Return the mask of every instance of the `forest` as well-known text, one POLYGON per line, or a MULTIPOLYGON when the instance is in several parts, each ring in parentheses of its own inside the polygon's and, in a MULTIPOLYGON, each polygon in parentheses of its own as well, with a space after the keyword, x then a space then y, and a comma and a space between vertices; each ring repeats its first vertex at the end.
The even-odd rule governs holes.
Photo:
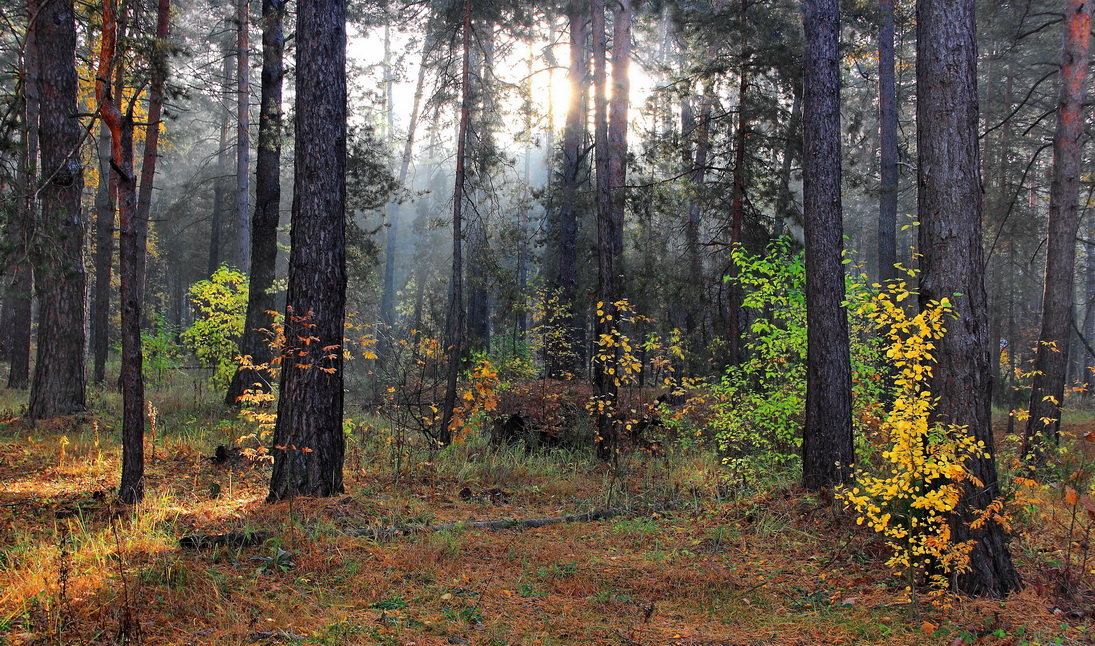
POLYGON ((1095 187, 1089 76, 1093 0, 22 0, 0 0, 0 330, 0 548, 0 645, 181 644, 558 645, 1095 644, 1095 187))

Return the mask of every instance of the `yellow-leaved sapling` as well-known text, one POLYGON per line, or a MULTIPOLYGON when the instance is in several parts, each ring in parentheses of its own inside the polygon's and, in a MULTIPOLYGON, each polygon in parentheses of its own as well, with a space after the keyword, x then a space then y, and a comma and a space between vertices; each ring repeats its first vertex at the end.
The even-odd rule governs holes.
MULTIPOLYGON (((945 333, 945 318, 952 308, 947 298, 926 304, 919 313, 911 317, 902 303, 912 295, 903 282, 897 282, 863 303, 861 309, 875 324, 886 345, 886 356, 897 372, 893 378, 894 399, 881 428, 887 443, 878 465, 857 464, 855 485, 839 488, 836 496, 857 514, 857 523, 866 525, 883 536, 892 554, 886 564, 906 579, 906 590, 913 599, 920 584, 927 584, 936 599, 946 591, 955 577, 967 569, 973 541, 955 542, 950 526, 965 482, 980 486, 966 465, 972 459, 986 456, 984 444, 973 437, 966 427, 936 423, 930 418, 935 402, 929 386, 933 368, 936 343, 945 333)), ((1002 518, 999 500, 977 516, 974 523, 999 522, 1002 518)))

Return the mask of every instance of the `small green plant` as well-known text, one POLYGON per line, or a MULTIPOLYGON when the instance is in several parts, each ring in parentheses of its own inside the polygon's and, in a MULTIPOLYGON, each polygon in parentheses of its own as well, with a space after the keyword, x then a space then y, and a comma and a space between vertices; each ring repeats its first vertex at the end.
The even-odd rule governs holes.
POLYGON ((252 559, 261 563, 258 572, 260 574, 274 574, 288 571, 294 568, 293 553, 280 547, 275 543, 271 548, 268 556, 254 556, 252 559))
MULTIPOLYGON (((772 243, 764 255, 755 256, 740 248, 733 251, 733 260, 738 269, 735 281, 743 293, 742 307, 752 315, 744 340, 745 360, 727 370, 722 379, 710 387, 712 417, 707 426, 716 438, 730 477, 744 480, 759 474, 779 474, 796 470, 800 459, 801 430, 805 410, 807 338, 804 253, 792 249, 790 239, 782 238, 772 243)), ((853 391, 857 437, 869 436, 868 428, 886 387, 878 377, 881 354, 869 320, 860 311, 859 304, 869 299, 874 292, 861 282, 848 281, 846 302, 850 320, 853 391)))
POLYGON ((387 611, 400 610, 408 608, 409 604, 400 596, 392 596, 378 601, 370 605, 370 607, 375 609, 387 611))
POLYGON ((220 266, 208 280, 200 281, 191 286, 188 292, 198 314, 194 322, 182 335, 184 341, 198 359, 214 368, 212 382, 219 388, 226 387, 238 366, 238 344, 244 328, 249 287, 248 278, 242 273, 226 266, 220 266))
POLYGON ((154 384, 162 384, 169 373, 178 369, 185 350, 178 342, 178 330, 167 322, 162 315, 156 317, 151 328, 141 332, 145 378, 154 384))

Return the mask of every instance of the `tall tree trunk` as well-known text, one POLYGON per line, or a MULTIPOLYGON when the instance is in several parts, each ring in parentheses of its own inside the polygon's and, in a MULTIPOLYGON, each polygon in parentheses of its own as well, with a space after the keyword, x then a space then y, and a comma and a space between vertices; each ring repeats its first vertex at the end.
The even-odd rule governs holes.
MULTIPOLYGON (((151 68, 142 164, 133 222, 136 241, 135 273, 139 298, 143 300, 145 292, 147 235, 150 221, 153 188, 159 155, 158 146, 164 102, 164 90, 168 67, 168 39, 170 23, 171 0, 157 0, 156 38, 150 57, 151 68)), ((139 313, 137 319, 142 320, 139 313)))
POLYGON ((236 261, 238 267, 241 271, 250 266, 251 242, 249 179, 250 78, 249 33, 249 0, 237 0, 237 42, 236 46, 237 80, 237 115, 236 150, 237 157, 236 170, 236 222, 237 238, 236 261))
POLYGON ((472 199, 473 210, 467 216, 465 251, 467 258, 467 350, 489 352, 491 345, 491 299, 489 291, 489 270, 490 254, 488 234, 488 203, 489 179, 495 167, 497 153, 494 136, 497 115, 493 97, 493 74, 495 37, 493 24, 481 24, 482 35, 477 38, 482 56, 473 61, 472 90, 474 94, 470 159, 472 163, 473 190, 472 199))
POLYGON ((698 349, 706 346, 706 339, 697 338, 697 328, 701 327, 708 298, 704 277, 700 236, 703 213, 699 193, 703 190, 710 148, 710 123, 714 101, 713 81, 709 81, 701 100, 698 118, 692 118, 690 102, 686 101, 682 108, 682 135, 695 140, 695 154, 690 154, 691 146, 686 151, 687 162, 690 168, 689 178, 691 194, 687 206, 687 216, 685 231, 688 279, 687 284, 685 322, 685 335, 698 349))
POLYGON ((1036 464, 1044 463, 1048 447, 1057 443, 1063 404, 1067 362, 1072 331, 1074 298, 1073 283, 1075 270, 1076 242, 1080 219, 1078 206, 1084 124, 1082 107, 1086 89, 1093 0, 1066 0, 1060 86, 1054 142, 1054 173, 1050 195, 1045 277, 1042 301, 1042 323, 1036 358, 1029 413, 1024 440, 1024 456, 1036 464))
POLYGON ((839 0, 806 0, 804 7, 805 42, 803 88, 804 154, 803 182, 806 267, 807 341, 807 384, 805 425, 803 432, 803 483, 808 489, 819 489, 844 483, 850 478, 854 457, 851 411, 851 380, 848 321, 843 304, 845 292, 842 258, 843 244, 841 189, 839 14, 839 0))
MULTIPOLYGON (((1086 250, 1086 257, 1084 291, 1086 298, 1083 331, 1087 344, 1095 344, 1095 248, 1089 245, 1086 250)), ((1083 380, 1086 385, 1085 396, 1089 399, 1095 391, 1095 355, 1085 343, 1083 354, 1084 375, 1083 380)), ((1095 240, 1095 217, 1089 216, 1088 240, 1095 240)))
POLYGON ((899 176, 898 171, 898 131, 897 94, 895 78, 894 15, 894 0, 879 0, 879 89, 880 171, 881 177, 879 211, 877 223, 878 273, 879 281, 884 283, 896 279, 896 220, 899 176))
MULTIPOLYGON (((739 71, 738 106, 738 121, 735 136, 735 152, 732 182, 731 219, 730 241, 733 248, 742 245, 742 230, 744 218, 746 148, 749 126, 747 111, 747 97, 749 89, 748 62, 748 52, 743 44, 739 71)), ((728 361, 730 365, 737 365, 741 360, 742 290, 735 280, 728 283, 728 361)), ((746 21, 747 1, 740 0, 741 21, 746 21)), ((733 280, 737 275, 737 268, 735 264, 730 264, 730 276, 733 280)))
MULTIPOLYGON (((616 337, 619 327, 619 317, 616 304, 620 297, 619 261, 622 250, 622 238, 626 176, 627 126, 632 9, 630 0, 622 0, 613 7, 612 90, 611 102, 605 94, 607 60, 604 0, 593 0, 592 5, 595 112, 595 137, 597 193, 598 310, 595 316, 595 338, 616 337)), ((619 348, 614 345, 606 351, 601 350, 593 363, 594 387, 598 402, 596 450, 599 458, 606 460, 614 456, 617 446, 616 409, 618 396, 619 348)))
POLYGON ((294 194, 285 329, 286 346, 282 359, 280 396, 273 445, 274 464, 268 498, 269 502, 297 496, 329 496, 342 493, 345 442, 343 432, 343 348, 346 286, 345 249, 346 91, 346 0, 303 0, 298 3, 294 194))
POLYGON ((787 125, 786 141, 781 163, 780 178, 780 189, 775 205, 776 215, 779 220, 779 231, 786 231, 794 220, 792 212, 792 195, 790 185, 792 167, 794 157, 798 154, 802 139, 801 134, 801 112, 802 100, 801 81, 792 81, 792 107, 787 125))
POLYGON ((29 387, 32 310, 33 273, 29 260, 25 257, 12 267, 12 279, 5 296, 5 308, 11 307, 11 322, 9 344, 10 366, 7 387, 11 389, 25 389, 29 387))
POLYGON ((281 108, 284 72, 284 28, 285 0, 262 0, 263 46, 258 146, 256 164, 256 203, 251 225, 250 279, 245 325, 239 347, 240 355, 250 357, 250 365, 259 369, 241 367, 235 372, 225 397, 226 404, 233 405, 249 388, 269 393, 272 386, 270 371, 260 366, 268 366, 274 359, 270 337, 276 300, 272 290, 275 277, 281 190, 280 179, 281 162, 282 114, 281 108))
MULTIPOLYGON (((223 261, 221 244, 222 224, 229 191, 227 184, 229 157, 228 139, 230 127, 228 110, 226 106, 221 115, 217 162, 217 174, 215 179, 210 231, 207 274, 211 276, 223 261)), ((223 62, 222 79, 222 95, 226 100, 230 91, 232 62, 232 56, 226 50, 223 62)))
POLYGON ((132 134, 133 122, 130 114, 121 110, 122 94, 120 86, 111 87, 114 66, 123 56, 117 51, 119 24, 117 0, 105 0, 102 9, 102 34, 96 78, 96 96, 101 117, 112 134, 111 165, 115 174, 116 195, 120 225, 119 256, 122 358, 121 374, 123 406, 122 441, 122 473, 118 499, 125 503, 136 503, 143 497, 144 451, 144 398, 140 328, 141 287, 142 279, 138 272, 141 265, 136 207, 136 178, 133 167, 132 134))
MULTIPOLYGON (((399 244, 401 210, 399 204, 394 200, 388 204, 389 226, 385 241, 385 260, 381 306, 381 323, 388 328, 388 332, 381 337, 379 354, 383 358, 388 357, 393 337, 391 330, 397 323, 395 278, 397 255, 399 244)), ((405 186, 409 175, 425 84, 427 65, 431 42, 427 39, 423 44, 406 136, 403 141, 403 146, 397 178, 400 186, 405 186)), ((393 79, 388 83, 388 93, 389 115, 394 114, 393 79)), ((389 128, 395 125, 389 120, 389 128)))
MULTIPOLYGON (((395 322, 395 276, 398 246, 399 204, 396 199, 391 199, 387 205, 384 256, 380 310, 380 321, 382 328, 381 345, 386 351, 387 339, 392 335, 395 322)), ((391 61, 392 55, 390 25, 384 26, 384 53, 382 62, 387 132, 387 136, 394 148, 395 136, 394 76, 391 61)), ((380 354, 386 356, 388 352, 384 351, 380 354)))
POLYGON ((559 308, 570 312, 571 320, 561 348, 548 350, 560 360, 554 361, 554 376, 578 373, 583 363, 584 329, 583 319, 577 304, 578 278, 578 263, 577 246, 579 226, 580 190, 588 181, 587 128, 589 81, 588 24, 589 20, 588 3, 575 1, 568 5, 568 17, 570 44, 570 61, 567 76, 570 91, 562 142, 562 165, 559 175, 559 200, 553 204, 555 244, 554 253, 555 273, 553 285, 558 294, 559 308))
POLYGON ((437 440, 446 446, 452 439, 451 425, 455 411, 458 381, 464 345, 463 260, 462 256, 463 240, 463 205, 466 198, 465 191, 466 167, 471 105, 471 57, 472 41, 471 0, 463 0, 462 39, 461 102, 458 129, 453 201, 453 250, 451 278, 445 328, 445 344, 448 355, 445 398, 443 404, 441 428, 437 440))
POLYGON ((33 292, 32 250, 30 236, 37 206, 37 177, 39 142, 39 115, 37 22, 38 0, 27 0, 28 26, 23 62, 24 84, 24 147, 20 173, 23 191, 16 218, 10 225, 10 238, 15 241, 17 256, 12 266, 12 279, 5 295, 5 314, 10 313, 10 319, 5 321, 10 334, 8 352, 10 361, 8 389, 24 389, 29 388, 33 292))
POLYGON ((91 316, 93 365, 92 382, 96 384, 104 383, 109 350, 110 327, 109 322, 112 268, 114 244, 114 214, 115 208, 111 183, 112 173, 110 168, 111 138, 110 130, 102 123, 98 143, 99 183, 95 199, 96 221, 95 228, 96 244, 94 260, 94 270, 95 274, 91 316))
POLYGON ((40 136, 42 180, 40 194, 42 212, 35 238, 36 267, 39 307, 37 352, 28 410, 30 419, 42 419, 79 412, 85 409, 85 274, 83 262, 84 229, 80 205, 83 182, 79 153, 82 131, 76 115, 77 92, 75 15, 73 3, 67 0, 37 3, 37 32, 40 108, 40 136))
POLYGON ((617 290, 622 270, 618 263, 623 251, 623 232, 626 190, 627 133, 630 90, 631 33, 633 16, 632 0, 617 0, 613 6, 612 73, 613 90, 608 112, 608 143, 609 149, 608 170, 611 192, 612 248, 617 260, 616 272, 617 290))
POLYGON ((921 277, 919 286, 922 303, 950 298, 954 313, 935 353, 937 361, 931 380, 931 393, 939 400, 933 415, 936 422, 965 426, 973 437, 983 442, 989 457, 972 459, 968 467, 980 486, 967 482, 951 524, 953 542, 974 541, 969 571, 958 576, 957 588, 973 595, 1002 596, 1020 587, 1020 581, 1009 556, 1003 528, 993 521, 974 531, 968 526, 978 512, 999 497, 990 411, 991 392, 987 314, 982 243, 974 0, 917 0, 917 85, 919 241, 921 277))

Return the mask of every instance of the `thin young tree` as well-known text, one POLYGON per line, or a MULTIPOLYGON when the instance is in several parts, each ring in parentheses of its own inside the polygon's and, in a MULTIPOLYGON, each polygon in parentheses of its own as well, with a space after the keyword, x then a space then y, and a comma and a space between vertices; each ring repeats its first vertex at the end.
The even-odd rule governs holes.
POLYGON ((170 21, 170 0, 159 0, 157 11, 156 42, 150 60, 148 120, 146 128, 141 193, 138 197, 132 145, 134 123, 132 111, 135 100, 124 102, 120 86, 112 83, 114 64, 121 56, 118 45, 119 18, 117 0, 104 0, 102 11, 102 34, 95 84, 99 113, 111 134, 111 166, 115 175, 120 232, 119 259, 122 355, 121 380, 123 403, 122 440, 122 472, 118 500, 130 504, 139 502, 143 496, 145 407, 141 331, 141 317, 148 224, 165 82, 167 73, 165 47, 170 21), (123 111, 123 103, 129 106, 123 111))
MULTIPOLYGON (((397 250, 401 227, 399 222, 401 210, 395 198, 388 204, 389 226, 385 240, 384 272, 382 281, 383 287, 380 312, 381 323, 389 330, 381 338, 379 346, 379 355, 383 360, 390 355, 392 339, 391 329, 397 324, 395 276, 397 250)), ((425 86, 428 58, 432 45, 431 39, 426 38, 423 43, 407 132, 404 138, 397 179, 400 186, 405 186, 409 175, 425 86)), ((394 129, 394 77, 389 70, 386 94, 389 113, 389 126, 394 129)))
POLYGON ((973 595, 1001 597, 1021 586, 1008 551, 1004 529, 997 522, 986 522, 975 530, 969 526, 979 512, 999 497, 990 410, 991 390, 990 349, 981 224, 981 197, 974 0, 917 0, 917 125, 919 226, 917 243, 921 254, 919 292, 923 303, 949 298, 954 313, 934 353, 937 360, 931 380, 931 394, 939 400, 933 415, 937 422, 965 426, 973 437, 984 443, 988 456, 971 459, 967 467, 978 482, 967 481, 951 523, 952 541, 973 541, 968 571, 957 576, 957 589, 973 595))
POLYGON ((248 301, 244 330, 239 343, 239 354, 250 358, 249 363, 239 366, 224 398, 227 405, 235 405, 246 390, 253 389, 269 393, 272 376, 267 368, 274 358, 269 336, 273 320, 271 314, 277 305, 272 289, 275 277, 278 230, 281 200, 280 168, 281 164, 282 115, 281 108, 284 72, 284 26, 285 0, 262 0, 263 43, 260 101, 259 128, 256 164, 256 201, 251 223, 250 275, 248 301))
POLYGON ((272 502, 297 496, 329 496, 342 493, 345 444, 343 433, 343 351, 346 287, 345 245, 347 105, 346 99, 346 0, 301 0, 297 12, 294 189, 285 327, 285 347, 282 357, 280 394, 272 451, 274 462, 267 501, 272 502))
POLYGON ((1023 452, 1025 458, 1036 464, 1044 463, 1047 450, 1058 442, 1074 313, 1074 279, 1076 259, 1076 240, 1080 222, 1079 195, 1084 127, 1083 103, 1086 93, 1093 0, 1066 0, 1056 129, 1053 142, 1053 177, 1050 193, 1047 248, 1041 324, 1023 452))
POLYGON ((806 276, 807 333, 807 378, 806 415, 803 433, 803 483, 807 488, 818 489, 843 483, 850 476, 854 457, 851 411, 851 380, 847 315, 843 305, 844 295, 841 189, 839 14, 839 0, 805 0, 804 5, 805 47, 803 65, 803 194, 806 276))
POLYGON ((448 356, 445 397, 443 402, 441 426, 437 439, 442 444, 448 445, 452 439, 451 423, 455 412, 458 380, 464 346, 464 328, 465 314, 463 290, 463 208, 466 197, 466 168, 472 99, 471 84, 471 55, 473 38, 470 0, 464 0, 462 8, 461 33, 462 62, 461 67, 461 99, 457 135, 457 144, 453 198, 453 235, 452 266, 448 305, 445 322, 445 345, 448 356))
POLYGON ((33 245, 39 308, 36 362, 31 385, 28 415, 32 420, 77 413, 85 409, 85 275, 83 254, 84 227, 81 209, 83 174, 79 152, 83 132, 76 117, 77 93, 75 10, 71 0, 35 2, 37 30, 38 86, 40 101, 39 126, 42 177, 39 186, 41 212, 33 245))

